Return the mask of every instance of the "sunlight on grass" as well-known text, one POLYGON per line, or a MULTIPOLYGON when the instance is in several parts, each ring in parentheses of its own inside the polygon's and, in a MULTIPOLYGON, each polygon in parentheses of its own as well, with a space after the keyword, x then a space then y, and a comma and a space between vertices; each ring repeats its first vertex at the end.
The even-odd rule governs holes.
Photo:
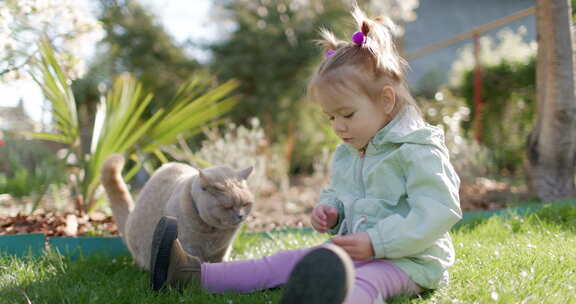
POLYGON ((451 286, 438 291, 428 297, 411 301, 406 300, 398 303, 576 303, 576 208, 572 207, 557 208, 547 208, 535 215, 524 217, 513 216, 504 220, 498 217, 466 226, 452 233, 453 239, 457 254, 457 261, 451 272, 451 286))
POLYGON ((258 258, 263 256, 272 254, 280 250, 303 248, 311 247, 322 243, 328 239, 328 234, 310 233, 270 233, 244 234, 240 236, 234 245, 234 250, 231 256, 231 260, 242 260, 258 258))
MULTIPOLYGON (((451 286, 415 299, 399 298, 389 303, 576 303, 576 207, 553 208, 546 208, 535 215, 525 217, 513 216, 505 218, 497 217, 465 225, 452 232, 458 260, 451 270, 451 286)), ((148 291, 148 275, 137 268, 130 258, 109 258, 94 256, 72 261, 54 252, 50 252, 43 257, 18 259, 9 257, 0 257, 0 303, 40 303, 100 303, 104 302, 129 303, 277 303, 282 291, 278 289, 246 294, 209 295, 190 288, 182 292, 172 291, 159 294, 148 291)), ((325 241, 328 236, 315 233, 274 233, 265 234, 242 234, 234 246, 233 261, 262 257, 280 250, 314 246, 325 241)))

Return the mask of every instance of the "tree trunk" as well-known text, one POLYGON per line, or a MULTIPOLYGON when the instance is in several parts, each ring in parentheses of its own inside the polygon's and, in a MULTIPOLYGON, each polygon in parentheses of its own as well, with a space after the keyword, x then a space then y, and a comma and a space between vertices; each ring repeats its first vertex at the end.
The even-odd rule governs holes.
POLYGON ((571 31, 571 12, 569 0, 536 0, 536 13, 538 40, 537 69, 536 68, 538 110, 536 123, 528 138, 528 157, 529 161, 528 180, 531 189, 542 201, 552 201, 570 198, 576 196, 574 180, 576 172, 576 101, 575 96, 573 38, 571 31))

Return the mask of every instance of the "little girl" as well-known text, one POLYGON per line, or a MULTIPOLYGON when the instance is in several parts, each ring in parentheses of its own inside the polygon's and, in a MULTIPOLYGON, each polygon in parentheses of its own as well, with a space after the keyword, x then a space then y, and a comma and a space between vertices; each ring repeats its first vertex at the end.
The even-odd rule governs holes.
POLYGON ((316 231, 336 234, 327 244, 313 248, 281 251, 261 259, 207 264, 185 253, 176 238, 176 221, 171 218, 162 218, 154 235, 151 268, 153 289, 195 282, 208 292, 247 292, 285 285, 282 303, 382 303, 384 299, 401 294, 416 294, 448 284, 448 267, 454 263, 455 254, 448 231, 461 217, 458 192, 459 179, 450 162, 442 130, 424 122, 402 76, 406 64, 395 49, 393 41, 393 24, 386 18, 369 19, 356 7, 353 15, 360 29, 353 37, 352 42, 337 41, 331 33, 324 30, 322 44, 327 47, 326 57, 311 80, 308 88, 309 96, 319 104, 330 120, 333 130, 343 141, 335 150, 332 162, 331 185, 321 193, 320 201, 312 212, 311 222, 316 231))

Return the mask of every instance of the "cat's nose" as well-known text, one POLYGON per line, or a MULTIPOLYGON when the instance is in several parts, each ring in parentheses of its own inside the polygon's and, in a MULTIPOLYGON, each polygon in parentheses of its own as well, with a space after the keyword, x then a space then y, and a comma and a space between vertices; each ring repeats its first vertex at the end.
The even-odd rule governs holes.
POLYGON ((245 216, 244 214, 241 214, 237 215, 238 222, 239 221, 240 221, 244 220, 245 216))

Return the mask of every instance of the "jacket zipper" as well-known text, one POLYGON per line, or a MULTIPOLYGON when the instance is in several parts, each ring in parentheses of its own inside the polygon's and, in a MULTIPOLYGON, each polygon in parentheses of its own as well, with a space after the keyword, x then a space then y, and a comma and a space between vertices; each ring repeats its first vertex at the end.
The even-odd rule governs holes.
MULTIPOLYGON (((360 185, 361 191, 361 195, 359 199, 354 200, 349 209, 348 216, 348 220, 347 225, 350 230, 347 232, 351 233, 355 233, 355 231, 359 225, 359 223, 353 224, 354 222, 354 215, 353 213, 356 202, 360 199, 365 198, 365 188, 363 179, 362 175, 366 149, 359 151, 360 164, 358 169, 357 178, 360 185)), ((363 221, 362 218, 360 223, 363 221)))
POLYGON ((360 167, 358 171, 358 176, 361 188, 361 198, 365 198, 365 187, 363 179, 363 168, 365 157, 366 151, 366 147, 365 149, 361 151, 360 158, 360 167))

